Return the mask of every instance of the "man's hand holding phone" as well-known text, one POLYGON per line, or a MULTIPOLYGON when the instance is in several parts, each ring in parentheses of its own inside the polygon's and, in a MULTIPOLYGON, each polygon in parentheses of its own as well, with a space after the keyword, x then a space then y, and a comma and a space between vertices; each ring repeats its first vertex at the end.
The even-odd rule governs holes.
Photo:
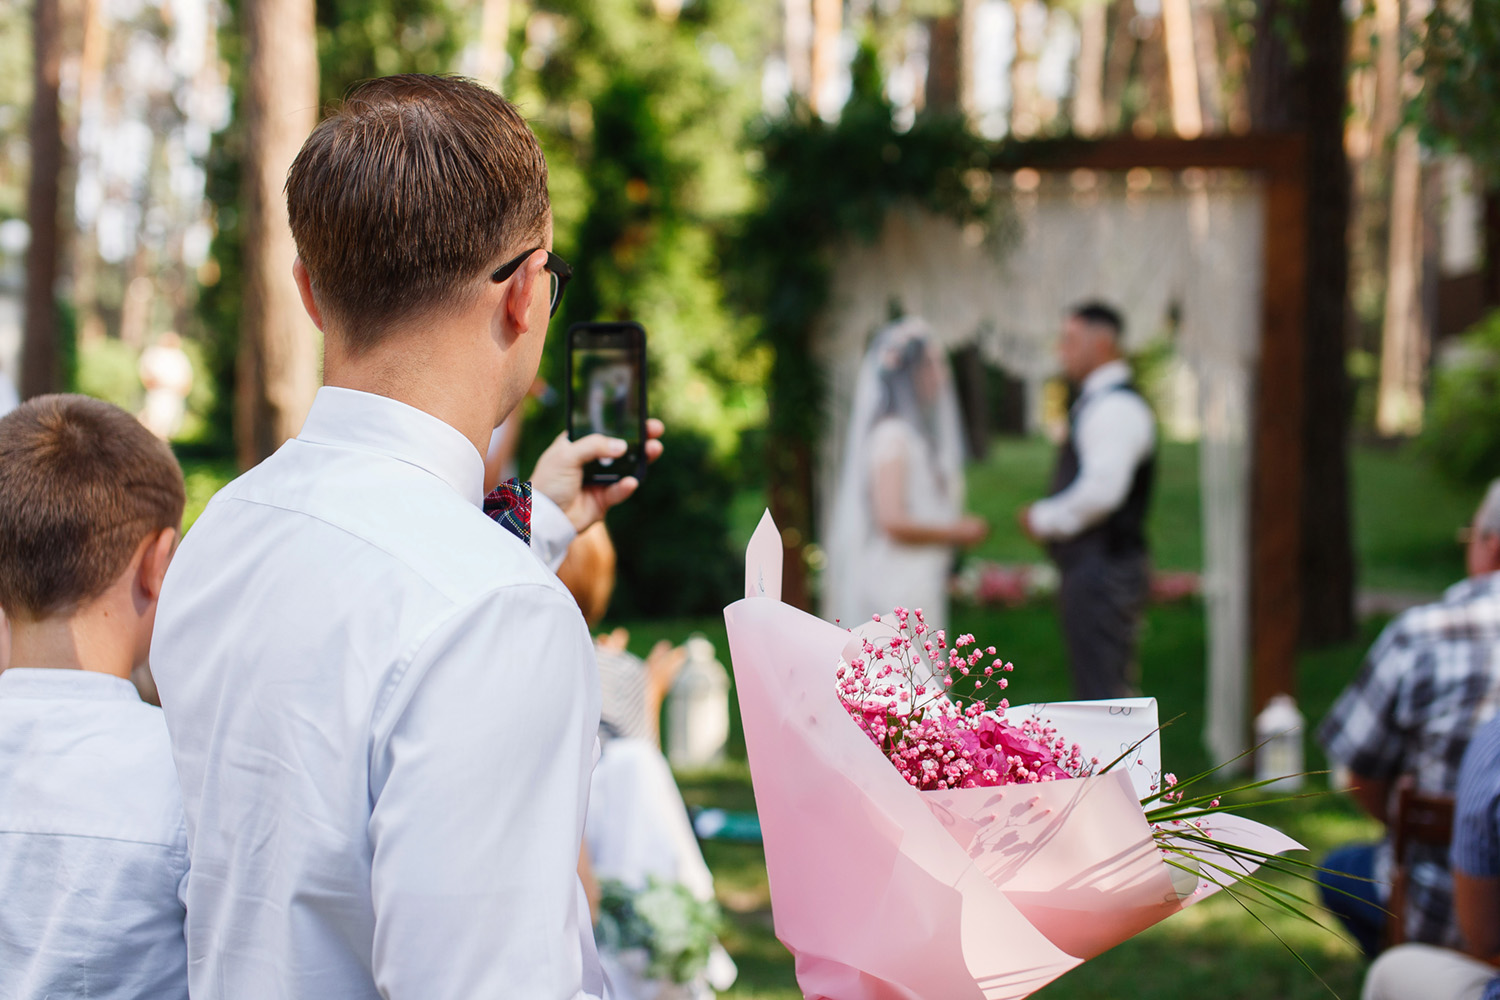
MULTIPOLYGON (((551 499, 566 515, 579 533, 600 520, 609 509, 631 496, 639 486, 639 481, 631 475, 612 483, 586 486, 584 482, 584 467, 602 458, 616 458, 624 454, 628 446, 624 440, 593 433, 571 442, 565 432, 558 436, 539 458, 531 479, 533 489, 551 499)), ((661 420, 651 418, 646 421, 647 440, 643 449, 647 462, 653 462, 662 454, 664 426, 661 420)))

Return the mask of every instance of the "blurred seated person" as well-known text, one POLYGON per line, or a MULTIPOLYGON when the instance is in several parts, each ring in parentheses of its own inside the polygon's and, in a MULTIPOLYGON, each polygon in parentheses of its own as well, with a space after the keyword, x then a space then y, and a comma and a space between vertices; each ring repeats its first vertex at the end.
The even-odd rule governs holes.
POLYGON ((1362 1000, 1500 1000, 1500 876, 1500 717, 1480 728, 1463 759, 1458 778, 1450 859, 1453 883, 1454 915, 1463 944, 1459 951, 1426 944, 1404 944, 1386 952, 1372 965, 1363 988, 1362 1000))
MULTIPOLYGON (((1464 533, 1468 578, 1449 588, 1440 601, 1408 610, 1391 622, 1371 649, 1359 674, 1334 705, 1317 734, 1330 761, 1350 769, 1355 799, 1373 817, 1387 824, 1396 781, 1410 775, 1418 792, 1454 794, 1460 762, 1475 733, 1500 707, 1500 482, 1492 483, 1469 528, 1464 533)), ((1349 844, 1334 850, 1322 863, 1328 871, 1319 875, 1323 905, 1342 921, 1369 956, 1380 951, 1389 893, 1390 846, 1388 837, 1377 844, 1349 844)), ((1411 886, 1404 921, 1408 941, 1454 947, 1460 943, 1453 915, 1453 883, 1444 851, 1417 844, 1411 859, 1411 886)))
MULTIPOLYGON (((659 727, 661 705, 686 661, 686 649, 663 640, 657 643, 644 660, 627 651, 629 632, 622 627, 596 637, 595 650, 601 680, 601 740, 623 737, 643 740, 660 749, 661 743, 659 727)), ((585 531, 571 545, 557 575, 574 596, 586 621, 594 628, 607 610, 615 584, 616 550, 602 521, 585 531)))
MULTIPOLYGON (((713 878, 702 856, 685 805, 660 746, 658 722, 662 700, 686 660, 685 650, 660 641, 644 661, 625 650, 628 634, 622 628, 595 640, 601 683, 601 754, 593 772, 580 868, 591 901, 597 906, 600 882, 614 880, 634 890, 645 888, 650 880, 680 883, 698 900, 714 900, 713 878)), ((590 628, 596 627, 607 609, 615 581, 616 553, 602 521, 578 536, 558 570, 559 578, 574 596, 590 628)), ((682 985, 650 980, 600 941, 600 958, 609 978, 612 1000, 664 1000, 667 996, 707 1000, 733 983, 737 972, 728 954, 716 946, 704 973, 693 983, 682 985)))

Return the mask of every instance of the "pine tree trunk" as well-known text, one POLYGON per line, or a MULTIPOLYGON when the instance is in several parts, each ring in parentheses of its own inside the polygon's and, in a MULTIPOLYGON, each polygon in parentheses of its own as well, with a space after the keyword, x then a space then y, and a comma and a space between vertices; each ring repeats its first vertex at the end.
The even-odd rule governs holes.
POLYGON ((957 103, 972 127, 977 127, 979 118, 975 94, 977 76, 981 68, 977 64, 975 49, 979 0, 960 0, 957 30, 957 103))
POLYGON ((57 311, 54 295, 60 247, 59 204, 63 151, 59 105, 59 90, 61 46, 59 0, 35 0, 33 30, 33 103, 29 134, 31 153, 27 211, 30 237, 27 260, 24 337, 20 391, 23 398, 57 391, 62 387, 58 353, 57 311))
POLYGON ((1414 129, 1408 126, 1397 135, 1391 180, 1385 308, 1383 317, 1376 422, 1379 433, 1389 436, 1408 436, 1421 428, 1423 405, 1423 388, 1428 338, 1423 306, 1422 279, 1423 262, 1422 177, 1419 143, 1414 129))
POLYGON ((948 15, 931 19, 928 23, 928 65, 923 106, 930 110, 950 112, 960 107, 961 93, 960 47, 963 41, 958 16, 948 15))
POLYGON ((1192 11, 1194 38, 1194 48, 1203 107, 1203 127, 1206 132, 1215 133, 1223 131, 1226 120, 1220 54, 1213 12, 1200 2, 1192 11))
POLYGON ((1162 0, 1162 20, 1164 43, 1167 60, 1172 120, 1175 133, 1183 138, 1196 138, 1203 133, 1203 119, 1194 36, 1193 13, 1190 0, 1162 0))
POLYGON ((1105 0, 1086 0, 1079 12, 1080 49, 1078 56, 1077 81, 1073 100, 1072 117, 1073 132, 1082 136, 1095 136, 1103 130, 1104 106, 1103 98, 1108 24, 1108 8, 1105 0))
POLYGON ((1035 109, 1036 97, 1036 53, 1032 52, 1031 40, 1023 27, 1030 0, 1010 0, 1013 16, 1014 53, 1010 71, 1011 99, 1010 118, 1010 133, 1018 138, 1029 138, 1037 132, 1040 122, 1035 109))
POLYGON ((812 0, 784 0, 783 46, 792 92, 805 99, 810 99, 812 92, 812 70, 813 26, 812 0))
POLYGON ((243 6, 248 54, 245 89, 242 98, 246 127, 246 155, 243 169, 246 223, 240 352, 237 365, 236 436, 240 465, 248 468, 267 456, 299 430, 316 390, 319 360, 316 331, 304 311, 290 271, 296 253, 288 226, 283 186, 289 166, 317 119, 318 87, 313 0, 246 0, 243 6))
POLYGON ((1351 397, 1345 367, 1348 291, 1349 176, 1344 144, 1346 27, 1339 0, 1260 0, 1251 65, 1251 116, 1255 128, 1268 131, 1302 130, 1307 136, 1307 303, 1304 358, 1305 398, 1302 521, 1302 638, 1311 646, 1348 638, 1354 634, 1354 568, 1349 497, 1349 429, 1351 397), (1275 23, 1282 16, 1289 18, 1304 51, 1302 60, 1294 59, 1275 23))
POLYGON ((832 83, 839 70, 842 27, 842 0, 812 0, 813 12, 813 42, 811 56, 811 102, 814 112, 830 118, 839 109, 828 106, 832 83))
POLYGON ((1109 43, 1105 65, 1102 98, 1103 118, 1100 131, 1107 132, 1118 130, 1124 127, 1124 98, 1139 45, 1139 42, 1130 25, 1136 16, 1136 9, 1133 0, 1117 0, 1107 6, 1112 14, 1113 30, 1109 34, 1109 43))
POLYGON ((475 72, 475 79, 499 92, 503 92, 503 77, 506 69, 507 45, 509 34, 511 0, 483 0, 481 11, 481 22, 475 72))

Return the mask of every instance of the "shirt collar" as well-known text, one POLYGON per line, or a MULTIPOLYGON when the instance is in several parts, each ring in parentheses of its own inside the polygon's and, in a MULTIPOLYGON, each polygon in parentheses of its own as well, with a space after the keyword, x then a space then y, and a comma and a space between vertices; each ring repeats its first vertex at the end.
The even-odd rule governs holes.
POLYGON ((348 448, 390 457, 417 467, 442 480, 472 504, 481 506, 484 498, 484 460, 476 448, 460 431, 437 417, 389 397, 340 387, 323 386, 318 392, 297 439, 306 443, 348 448))
POLYGON ((1080 387, 1080 398, 1105 389, 1129 382, 1131 378, 1131 371, 1127 362, 1121 358, 1099 366, 1086 377, 1080 387))
POLYGON ((1486 596, 1500 590, 1500 571, 1463 580, 1449 587, 1444 594, 1444 601, 1463 601, 1486 596))
POLYGON ((130 681, 113 675, 80 669, 12 667, 0 673, 0 698, 45 699, 59 699, 101 701, 123 700, 140 701, 139 693, 130 681))

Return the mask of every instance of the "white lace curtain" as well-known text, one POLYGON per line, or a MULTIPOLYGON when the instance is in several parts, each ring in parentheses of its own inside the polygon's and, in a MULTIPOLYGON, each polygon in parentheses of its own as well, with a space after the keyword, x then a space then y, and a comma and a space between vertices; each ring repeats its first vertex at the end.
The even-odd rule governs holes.
POLYGON ((947 347, 977 343, 984 357, 1022 379, 1027 386, 1028 422, 1039 429, 1043 383, 1055 373, 1054 343, 1065 308, 1084 299, 1100 298, 1120 307, 1127 321, 1127 347, 1135 350, 1162 333, 1172 312, 1178 317, 1174 387, 1162 416, 1167 433, 1199 438, 1204 565, 1203 587, 1208 619, 1206 742, 1221 760, 1247 747, 1249 567, 1249 434, 1254 367, 1258 353, 1262 268, 1262 196, 1254 180, 1239 173, 1191 171, 1178 175, 1133 170, 1129 175, 1084 173, 1031 175, 1027 191, 1011 186, 1015 224, 994 249, 951 221, 916 210, 891 212, 879 241, 840 248, 828 307, 814 339, 813 355, 830 376, 829 435, 822 447, 819 476, 821 497, 831 496, 857 367, 869 336, 887 320, 892 307, 926 318, 947 347))

